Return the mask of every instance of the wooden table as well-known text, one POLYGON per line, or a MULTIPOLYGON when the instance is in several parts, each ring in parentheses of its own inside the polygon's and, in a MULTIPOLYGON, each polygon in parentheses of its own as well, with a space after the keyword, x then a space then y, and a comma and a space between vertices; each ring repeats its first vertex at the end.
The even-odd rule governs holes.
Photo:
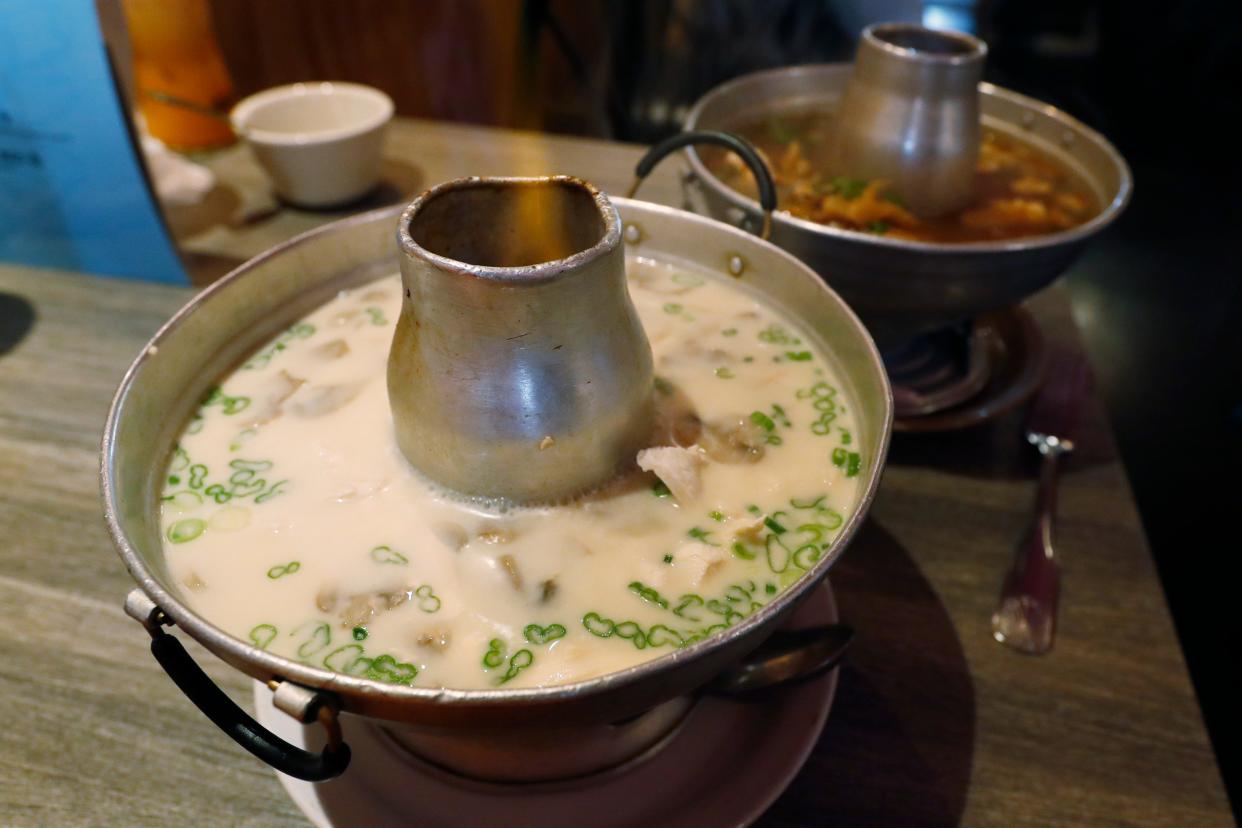
MULTIPOLYGON (((1033 491, 1033 457, 1020 438, 1020 416, 969 433, 896 439, 872 519, 832 575, 843 614, 859 630, 831 717, 807 766, 762 821, 763 825, 1229 825, 1233 821, 1142 530, 1099 404, 1088 411, 1080 447, 1063 478, 1060 535, 1066 584, 1056 651, 1044 658, 1023 657, 992 642, 987 621, 1011 550, 1028 517, 1033 491)), ((143 343, 192 291, 0 264, 0 620, 0 684, 9 703, 0 733, 0 825, 305 825, 271 772, 244 754, 195 711, 155 665, 142 630, 121 613, 121 600, 132 584, 104 532, 97 490, 97 443, 113 389, 143 343)), ((393 124, 385 185, 365 206, 406 199, 427 184, 465 174, 571 173, 589 178, 611 192, 623 192, 640 149, 616 144, 408 121, 393 124)), ((170 217, 199 280, 204 280, 288 237, 339 215, 275 209, 259 171, 242 150, 230 150, 210 160, 224 183, 203 204, 170 217)), ((1065 297, 1055 288, 1029 303, 1048 337, 1074 347, 1078 342, 1065 297)), ((249 682, 189 642, 211 675, 239 699, 248 697, 249 682)), ((640 195, 680 204, 674 162, 667 162, 640 195)))

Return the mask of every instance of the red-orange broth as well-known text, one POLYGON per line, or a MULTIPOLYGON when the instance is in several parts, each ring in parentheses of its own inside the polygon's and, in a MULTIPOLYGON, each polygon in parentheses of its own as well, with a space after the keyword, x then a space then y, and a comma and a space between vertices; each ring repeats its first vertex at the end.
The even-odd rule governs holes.
MULTIPOLYGON (((854 179, 829 168, 833 114, 812 111, 769 115, 737 124, 733 130, 756 146, 773 171, 778 191, 778 208, 800 218, 831 226, 903 239, 936 242, 967 242, 1009 239, 1061 231, 1080 225, 1098 214, 1100 208, 1088 189, 1064 167, 1025 143, 999 133, 984 131, 976 171, 975 200, 963 211, 931 219, 917 217, 905 208, 902 195, 883 180, 854 179)), ((753 198, 757 192, 753 176, 736 155, 710 146, 701 152, 708 168, 730 187, 753 198)))

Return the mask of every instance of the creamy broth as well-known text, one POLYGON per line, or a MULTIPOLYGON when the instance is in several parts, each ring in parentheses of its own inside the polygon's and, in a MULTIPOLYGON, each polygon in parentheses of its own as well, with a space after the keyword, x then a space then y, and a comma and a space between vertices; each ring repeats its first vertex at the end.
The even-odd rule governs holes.
POLYGON ((395 443, 386 391, 386 359, 402 297, 396 275, 341 294, 262 347, 211 392, 183 432, 168 469, 161 512, 168 571, 193 609, 231 634, 290 659, 384 682, 458 688, 530 687, 579 681, 656 658, 735 624, 771 600, 822 557, 857 504, 860 473, 871 459, 858 453, 853 408, 829 361, 804 330, 741 288, 705 273, 632 259, 628 263, 631 294, 654 350, 660 426, 640 464, 659 472, 636 471, 569 505, 519 509, 464 502, 436 489, 410 467, 395 443))

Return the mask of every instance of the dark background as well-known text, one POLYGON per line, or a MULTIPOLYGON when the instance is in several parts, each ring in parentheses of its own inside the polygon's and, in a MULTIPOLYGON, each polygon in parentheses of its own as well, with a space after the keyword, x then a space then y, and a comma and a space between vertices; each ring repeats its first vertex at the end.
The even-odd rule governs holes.
POLYGON ((378 85, 394 96, 400 113, 647 142, 676 131, 687 107, 714 84, 757 69, 798 63, 849 60, 861 25, 883 19, 939 20, 973 27, 990 45, 986 79, 1057 105, 1111 138, 1132 166, 1137 188, 1130 208, 1067 275, 1066 281, 1107 405, 1233 803, 1242 795, 1242 737, 1229 707, 1240 696, 1234 661, 1242 651, 1234 561, 1242 550, 1233 530, 1242 506, 1236 477, 1242 460, 1242 251, 1237 250, 1242 220, 1236 126, 1242 115, 1242 3, 1193 1, 1176 3, 857 0, 633 0, 392 3, 370 0, 345 3, 212 0, 219 37, 240 93, 308 77, 333 77, 378 85))

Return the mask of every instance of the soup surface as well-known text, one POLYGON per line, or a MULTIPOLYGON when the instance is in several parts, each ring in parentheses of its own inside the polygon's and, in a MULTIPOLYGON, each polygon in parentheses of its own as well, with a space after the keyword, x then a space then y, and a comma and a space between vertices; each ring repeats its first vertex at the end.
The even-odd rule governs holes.
MULTIPOLYGON (((884 181, 852 178, 830 168, 833 127, 833 114, 817 111, 786 113, 740 123, 734 130, 757 147, 772 171, 778 190, 778 208, 798 217, 826 225, 903 239, 936 242, 989 241, 1042 234, 1068 229, 1088 221, 1100 211, 1086 186, 1074 178, 1066 168, 1024 143, 1002 134, 985 131, 976 168, 975 201, 961 212, 923 220, 906 210, 901 194, 884 181)), ((736 155, 709 147, 701 152, 709 169, 731 187, 755 199, 757 190, 753 176, 736 155)))
POLYGON ((391 683, 462 688, 542 686, 585 679, 652 659, 727 628, 761 608, 825 555, 857 501, 861 469, 871 460, 858 452, 853 408, 824 354, 797 326, 741 288, 706 274, 630 259, 630 290, 654 350, 659 421, 651 446, 636 459, 642 468, 567 506, 520 508, 465 502, 438 490, 410 468, 394 441, 386 389, 387 355, 402 298, 396 275, 341 294, 262 347, 210 392, 182 434, 167 471, 161 516, 167 565, 189 604, 220 628, 259 647, 308 664, 391 683))

